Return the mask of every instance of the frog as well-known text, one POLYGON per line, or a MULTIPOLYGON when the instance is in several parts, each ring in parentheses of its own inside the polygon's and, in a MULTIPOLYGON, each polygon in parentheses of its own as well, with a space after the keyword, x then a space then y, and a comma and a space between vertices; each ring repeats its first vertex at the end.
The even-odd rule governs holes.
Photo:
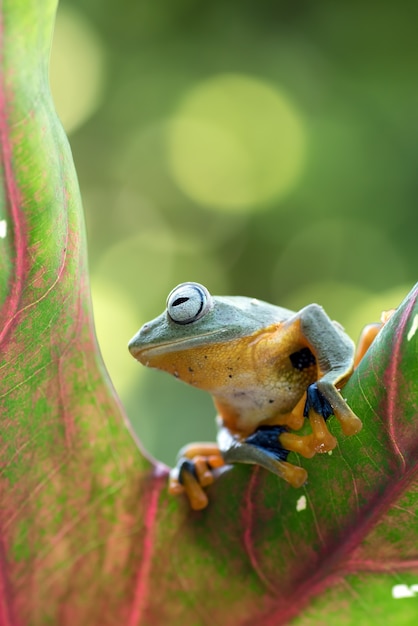
POLYGON ((309 459, 316 455, 330 452, 337 446, 337 438, 329 431, 328 418, 335 416, 344 435, 351 436, 360 432, 363 422, 350 408, 340 392, 382 325, 371 325, 362 337, 361 351, 356 354, 354 343, 338 322, 332 320, 320 305, 313 303, 295 312, 255 298, 240 296, 212 296, 206 287, 196 282, 185 282, 176 286, 168 295, 165 311, 151 321, 144 324, 129 342, 128 347, 132 356, 145 366, 162 370, 188 384, 211 393, 216 410, 217 442, 200 442, 187 444, 180 450, 175 467, 170 471, 168 490, 171 495, 185 494, 192 509, 201 510, 209 504, 207 489, 227 466, 239 463, 258 465, 278 476, 295 488, 303 486, 309 478, 306 469, 288 461, 288 455, 293 452, 309 459), (309 423, 309 432, 299 433, 305 423, 309 423))

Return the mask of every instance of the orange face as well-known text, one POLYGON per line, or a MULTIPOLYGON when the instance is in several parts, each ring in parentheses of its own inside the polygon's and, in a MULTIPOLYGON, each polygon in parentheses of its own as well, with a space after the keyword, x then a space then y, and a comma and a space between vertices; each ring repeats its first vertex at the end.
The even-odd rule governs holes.
POLYGON ((277 323, 256 332, 252 335, 218 343, 207 343, 190 347, 186 341, 142 350, 136 357, 145 365, 165 371, 187 383, 210 392, 214 399, 216 407, 224 422, 231 430, 238 431, 252 430, 254 424, 270 420, 277 414, 284 414, 291 411, 300 398, 314 374, 311 370, 298 371, 292 366, 289 356, 298 346, 291 330, 283 332, 283 324, 277 323), (175 349, 176 345, 180 348, 183 343, 185 349, 175 349))
POLYGON ((218 343, 207 343, 203 345, 189 346, 187 341, 179 342, 177 350, 175 344, 149 348, 142 351, 135 357, 145 365, 165 371, 187 383, 215 394, 221 389, 232 386, 239 386, 250 377, 253 381, 261 364, 264 370, 271 359, 277 362, 277 344, 274 340, 277 334, 280 323, 259 331, 252 335, 218 343))

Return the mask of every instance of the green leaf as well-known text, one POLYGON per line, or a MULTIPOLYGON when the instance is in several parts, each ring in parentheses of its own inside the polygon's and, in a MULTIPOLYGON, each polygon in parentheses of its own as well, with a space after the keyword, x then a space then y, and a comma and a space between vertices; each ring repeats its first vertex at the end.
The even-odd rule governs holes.
POLYGON ((0 110, 1 164, 0 248, 0 371, 1 462, 0 553, 0 624, 11 626, 60 624, 177 626, 187 624, 283 624, 296 617, 299 624, 413 623, 418 614, 415 598, 393 598, 393 594, 414 593, 418 573, 417 536, 417 288, 391 319, 343 392, 365 425, 356 437, 344 438, 335 427, 340 446, 331 454, 303 462, 309 472, 309 484, 297 491, 260 468, 238 466, 224 473, 209 490, 210 505, 205 511, 191 512, 183 499, 170 499, 166 492, 167 468, 148 459, 134 440, 100 358, 93 331, 80 198, 69 146, 54 112, 49 93, 47 71, 55 1, 2 0, 0 110))

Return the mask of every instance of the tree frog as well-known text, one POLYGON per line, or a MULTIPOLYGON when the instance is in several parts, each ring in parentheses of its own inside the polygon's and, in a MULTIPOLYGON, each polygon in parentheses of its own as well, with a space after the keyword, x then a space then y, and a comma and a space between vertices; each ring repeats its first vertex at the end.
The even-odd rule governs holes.
MULTIPOLYGON (((307 458, 331 451, 337 444, 325 421, 334 414, 346 436, 360 432, 362 423, 349 407, 339 391, 354 370, 354 344, 337 322, 331 320, 318 304, 310 304, 297 313, 253 298, 212 296, 203 285, 188 281, 175 287, 169 294, 165 311, 155 319, 145 324, 129 342, 129 349, 134 358, 147 366, 165 371, 187 383, 207 391, 212 395, 217 412, 218 443, 196 443, 187 445, 180 451, 177 466, 170 472, 169 491, 173 494, 186 494, 193 509, 204 509, 209 502, 205 488, 215 480, 216 469, 226 464, 237 463, 257 464, 276 474, 295 487, 301 487, 307 480, 306 470, 286 461, 290 452, 296 452, 307 458), (311 434, 298 434, 306 419, 310 422, 311 434)), ((379 328, 372 327, 362 343, 364 352, 379 328)))

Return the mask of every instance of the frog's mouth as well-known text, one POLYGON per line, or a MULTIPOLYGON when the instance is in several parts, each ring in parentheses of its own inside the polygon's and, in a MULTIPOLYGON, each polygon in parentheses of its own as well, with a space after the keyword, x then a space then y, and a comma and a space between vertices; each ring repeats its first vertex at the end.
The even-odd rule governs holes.
MULTIPOLYGON (((212 331, 191 337, 187 337, 179 339, 174 339, 166 342, 145 344, 140 336, 142 330, 128 343, 128 349, 134 358, 144 364, 148 364, 151 359, 174 352, 178 352, 200 347, 207 343, 218 343, 207 339, 215 335, 218 337, 228 333, 228 328, 212 331)), ((218 342, 224 342, 226 338, 222 338, 218 342)))

